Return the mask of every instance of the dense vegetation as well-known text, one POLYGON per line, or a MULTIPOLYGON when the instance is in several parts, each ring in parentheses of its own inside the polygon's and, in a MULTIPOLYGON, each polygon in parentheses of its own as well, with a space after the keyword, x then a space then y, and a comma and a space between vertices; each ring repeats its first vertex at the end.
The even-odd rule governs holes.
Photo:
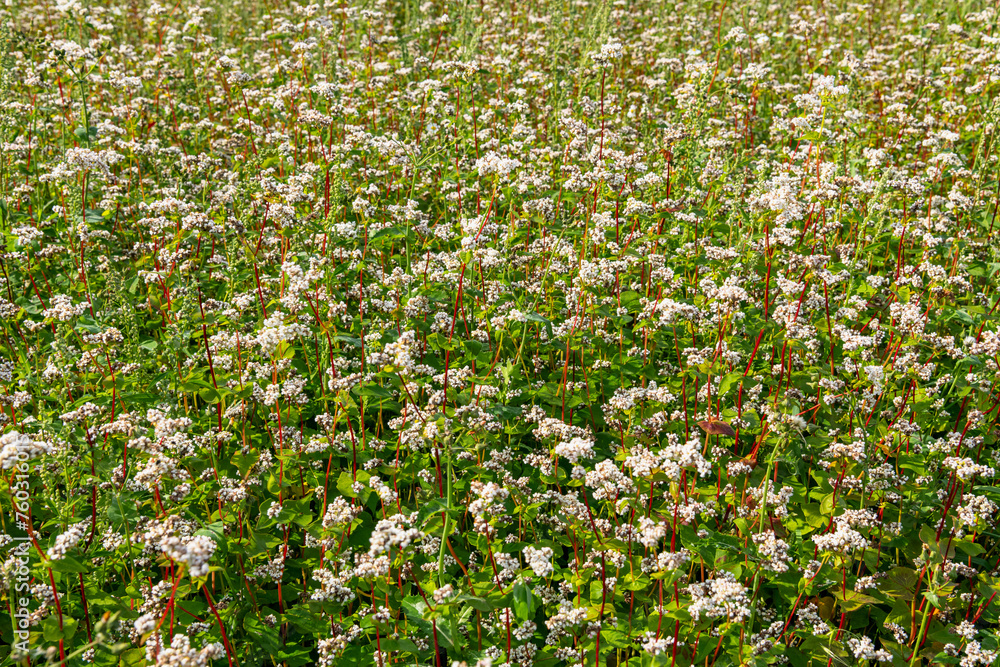
POLYGON ((15 0, 0 9, 0 526, 0 656, 4 664, 215 666, 466 665, 995 665, 1000 605, 997 466, 1000 413, 1000 253, 997 238, 1000 47, 996 10, 987 2, 574 0, 386 2, 15 0))

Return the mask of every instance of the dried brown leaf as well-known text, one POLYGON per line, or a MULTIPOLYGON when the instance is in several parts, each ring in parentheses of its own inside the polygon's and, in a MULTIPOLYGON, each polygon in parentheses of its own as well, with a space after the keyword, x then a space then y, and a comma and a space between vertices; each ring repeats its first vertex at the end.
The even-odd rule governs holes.
POLYGON ((732 426, 725 422, 714 419, 703 421, 699 421, 698 424, 706 433, 713 435, 725 435, 731 437, 736 437, 736 433, 732 426))

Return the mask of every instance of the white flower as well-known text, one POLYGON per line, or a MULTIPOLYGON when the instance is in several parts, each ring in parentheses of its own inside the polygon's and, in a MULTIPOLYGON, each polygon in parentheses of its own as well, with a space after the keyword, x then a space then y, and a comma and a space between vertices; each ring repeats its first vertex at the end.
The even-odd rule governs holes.
POLYGON ((692 584, 687 588, 693 599, 688 610, 694 620, 699 620, 702 614, 710 618, 726 617, 730 622, 738 622, 750 616, 749 602, 745 588, 730 571, 722 571, 717 573, 716 577, 699 584, 692 584))
POLYGON ((977 474, 986 477, 992 477, 995 473, 994 468, 978 464, 970 458, 950 457, 946 457, 943 462, 944 467, 954 471, 956 475, 963 481, 967 481, 977 474))
POLYGON ((592 54, 593 61, 600 66, 606 66, 617 60, 621 59, 624 53, 623 46, 619 40, 613 38, 601 46, 600 52, 592 54))
POLYGON ((869 365, 864 367, 865 373, 869 381, 876 389, 881 389, 885 376, 884 368, 879 365, 869 365))
POLYGON ((11 431, 0 437, 0 466, 4 469, 11 469, 19 462, 30 460, 51 452, 53 448, 51 444, 43 441, 35 440, 30 436, 16 431, 11 431))
POLYGON ((489 151, 482 157, 476 160, 476 169, 480 176, 484 176, 496 174, 501 181, 506 181, 509 177, 510 173, 522 165, 521 161, 516 159, 504 157, 493 151, 489 151))
POLYGON ((821 551, 848 553, 854 550, 867 548, 868 542, 860 533, 850 528, 848 522, 841 520, 836 521, 836 529, 834 533, 816 536, 812 540, 821 551))
POLYGON ((202 577, 207 575, 209 571, 208 563, 217 548, 216 542, 211 538, 205 535, 197 535, 187 540, 179 543, 171 542, 165 546, 164 551, 168 556, 179 562, 187 563, 191 577, 202 577))
POLYGON ((54 544, 47 552, 48 558, 52 560, 59 560, 63 559, 68 551, 78 544, 80 540, 84 537, 91 524, 90 518, 84 521, 71 526, 63 533, 57 536, 54 544))
POLYGON ((554 449, 555 453, 559 456, 565 458, 571 463, 575 465, 581 458, 590 458, 594 457, 593 442, 580 437, 576 437, 567 442, 561 442, 556 445, 554 449))
POLYGON ((419 529, 407 527, 412 523, 410 517, 402 514, 397 514, 386 519, 380 520, 376 525, 370 537, 369 555, 374 557, 388 552, 392 549, 402 550, 406 548, 414 541, 421 538, 423 534, 419 529))
POLYGON ((546 577, 554 571, 551 561, 553 554, 552 548, 544 547, 537 549, 530 547, 525 547, 523 554, 528 565, 538 577, 546 577))

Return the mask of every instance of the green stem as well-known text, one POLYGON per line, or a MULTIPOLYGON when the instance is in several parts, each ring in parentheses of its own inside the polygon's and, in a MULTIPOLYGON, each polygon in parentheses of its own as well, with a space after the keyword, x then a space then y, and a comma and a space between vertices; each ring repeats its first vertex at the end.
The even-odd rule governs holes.
POLYGON ((927 599, 920 628, 915 639, 914 648, 909 663, 909 667, 913 667, 919 651, 929 618, 929 612, 931 605, 930 601, 927 599))
POLYGON ((446 451, 446 462, 447 466, 446 481, 446 508, 443 513, 443 525, 441 541, 439 549, 438 568, 439 580, 442 587, 445 582, 444 558, 449 526, 449 521, 448 510, 451 506, 452 492, 452 464, 450 456, 450 452, 446 451))

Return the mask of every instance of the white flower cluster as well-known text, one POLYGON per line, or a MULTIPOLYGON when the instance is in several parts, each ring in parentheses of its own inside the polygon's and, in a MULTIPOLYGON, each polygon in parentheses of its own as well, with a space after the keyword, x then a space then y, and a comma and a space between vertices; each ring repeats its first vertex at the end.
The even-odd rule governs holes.
POLYGON ((643 559, 640 566, 642 572, 647 573, 672 571, 685 566, 691 560, 691 553, 686 549, 682 548, 681 550, 674 552, 661 552, 653 556, 643 559))
POLYGON ((248 494, 247 487, 238 480, 224 477, 220 478, 221 487, 217 493, 218 499, 224 503, 235 503, 247 498, 248 494))
POLYGON ((124 156, 112 150, 108 150, 96 151, 84 148, 71 148, 67 150, 65 158, 66 164, 72 171, 87 171, 96 169, 106 173, 109 171, 109 167, 122 160, 124 156))
POLYGON ((849 443, 837 442, 830 443, 821 455, 824 461, 829 461, 841 458, 859 462, 867 459, 866 450, 866 444, 862 433, 862 437, 857 437, 849 443))
POLYGON ((31 436, 15 431, 11 431, 0 437, 0 467, 6 470, 13 468, 19 462, 24 462, 51 452, 53 448, 50 443, 33 439, 31 436))
POLYGON ((815 603, 811 602, 800 607, 796 612, 797 627, 807 628, 815 635, 819 636, 827 634, 830 630, 830 626, 822 617, 819 612, 819 608, 815 603))
POLYGON ((590 55, 597 65, 605 67, 622 58, 624 54, 624 50, 621 42, 617 39, 612 38, 601 46, 601 50, 590 55))
POLYGON ((613 395, 602 408, 606 415, 618 413, 627 413, 636 407, 641 401, 652 401, 667 404, 677 399, 666 387, 661 387, 653 380, 645 387, 618 388, 613 395))
POLYGON ((772 430, 784 433, 800 433, 806 430, 807 426, 807 422, 798 414, 789 414, 776 409, 769 404, 765 403, 762 407, 763 411, 772 430))
POLYGON ((550 632, 550 637, 554 635, 557 638, 567 633, 568 629, 586 620, 588 611, 587 607, 575 608, 571 602, 567 600, 562 600, 559 604, 559 611, 547 619, 545 623, 550 632))
POLYGON ((753 535, 753 540, 762 558, 761 565, 765 570, 781 573, 788 571, 789 551, 789 544, 776 537, 774 531, 770 531, 753 535))
POLYGON ((435 604, 442 604, 446 602, 451 598, 455 596, 456 592, 454 588, 451 584, 445 584, 433 592, 432 598, 433 597, 435 604))
POLYGON ((210 537, 203 535, 193 535, 196 523, 172 514, 161 522, 152 522, 143 530, 138 533, 137 538, 147 552, 163 554, 175 561, 187 564, 191 576, 196 577, 208 575, 208 562, 216 549, 216 542, 210 537))
POLYGON ((669 298, 665 298, 658 301, 653 301, 647 304, 640 315, 640 319, 653 320, 656 326, 665 328, 681 322, 696 321, 702 317, 702 313, 696 306, 679 302, 669 298))
POLYGON ((310 599, 321 602, 326 601, 333 601, 341 603, 346 603, 356 598, 354 590, 348 586, 353 575, 353 571, 349 568, 339 573, 335 573, 323 568, 312 571, 312 577, 320 583, 320 589, 311 591, 310 599))
POLYGON ((493 482, 484 483, 475 480, 471 484, 471 491, 476 495, 476 499, 469 504, 468 509, 474 520, 474 526, 477 532, 484 534, 489 533, 489 518, 502 515, 504 511, 503 503, 509 496, 509 491, 493 482))
POLYGON ((284 314, 276 310, 264 320, 263 327, 257 334, 253 341, 260 347, 262 353, 266 355, 272 354, 282 342, 293 340, 300 336, 305 336, 309 334, 308 328, 299 324, 284 324, 284 314))
POLYGON ((702 442, 697 439, 691 439, 684 443, 671 442, 661 450, 660 454, 662 461, 661 467, 664 473, 669 477, 676 480, 680 478, 682 469, 695 469, 700 477, 708 475, 712 469, 711 463, 702 456, 701 450, 702 442))
POLYGON ((819 550, 846 554, 858 549, 866 549, 869 542, 857 531, 850 528, 849 523, 841 519, 835 521, 836 529, 833 533, 815 536, 813 540, 819 550))
POLYGON ((630 451, 630 455, 625 458, 624 465, 631 470, 634 478, 646 478, 653 474, 654 471, 659 470, 661 464, 660 457, 656 454, 650 451, 641 445, 634 445, 630 451))
POLYGON ((155 409, 149 409, 146 414, 146 418, 152 425, 154 429, 154 435, 157 440, 168 438, 190 427, 192 420, 186 417, 174 418, 169 418, 163 411, 155 409))
POLYGON ((376 475, 372 475, 369 480, 369 486, 378 496, 384 505, 393 503, 397 500, 398 496, 394 489, 382 481, 380 477, 376 475))
POLYGON ((411 330, 403 332, 396 341, 389 343, 384 347, 383 352, 388 358, 388 365, 392 366, 394 371, 404 376, 413 374, 416 364, 411 355, 415 339, 415 333, 411 330))
POLYGON ((333 667, 336 663, 337 659, 346 645, 337 638, 331 639, 320 639, 317 646, 319 653, 319 667, 333 667))
POLYGON ((946 457, 943 462, 944 467, 954 471, 957 477, 963 481, 967 481, 976 475, 980 475, 986 477, 992 477, 995 473, 994 468, 979 464, 969 458, 951 457, 946 457))
POLYGON ((384 577, 388 574, 391 562, 389 556, 385 555, 374 557, 365 552, 355 553, 355 565, 353 574, 361 579, 369 579, 373 578, 384 577))
POLYGON ((169 647, 160 649, 155 657, 155 667, 210 667, 212 661, 224 655, 224 646, 220 643, 212 643, 199 650, 193 649, 190 644, 190 640, 187 635, 178 633, 173 636, 169 647))
POLYGON ((539 549, 528 546, 523 551, 527 566, 531 568, 535 575, 543 578, 549 576, 553 571, 553 566, 551 561, 553 554, 553 550, 548 547, 543 547, 539 549))
POLYGON ((594 441, 578 437, 576 437, 567 442, 560 442, 555 446, 554 450, 557 455, 568 460, 572 464, 576 465, 581 458, 592 458, 594 455, 594 441))
POLYGON ((971 495, 966 497, 966 503, 957 508, 957 512, 960 525, 974 527, 981 521, 989 521, 994 519, 998 509, 998 505, 984 496, 971 495))
POLYGON ((662 523, 648 517, 640 517, 639 522, 639 540, 642 545, 648 548, 655 547, 659 540, 664 539, 667 533, 666 526, 662 523))
MULTIPOLYGON (((489 657, 478 659, 472 667, 493 667, 493 659, 489 657)), ((459 662, 452 662, 452 667, 470 667, 465 661, 459 662)))
POLYGON ((489 151, 482 157, 476 160, 476 168, 480 176, 484 176, 495 174, 502 181, 506 181, 511 173, 522 164, 520 160, 505 157, 500 155, 494 151, 489 151))
POLYGON ((964 655, 959 663, 961 667, 974 667, 977 665, 993 665, 1000 653, 995 650, 983 650, 979 641, 969 641, 966 645, 964 651, 964 655))
POLYGON ((41 230, 29 225, 24 225, 13 228, 11 231, 16 238, 18 245, 23 246, 29 245, 36 239, 44 236, 44 232, 41 230))
POLYGON ((863 368, 868 380, 877 391, 881 391, 882 386, 885 378, 885 369, 880 365, 868 365, 863 368))
POLYGON ((380 520, 376 525, 370 537, 370 543, 369 556, 376 556, 389 552, 394 548, 400 550, 407 548, 412 542, 421 538, 424 534, 418 529, 409 527, 413 521, 408 515, 396 514, 386 519, 380 520))
POLYGON ((349 524, 361 513, 361 506, 353 506, 343 497, 338 497, 334 501, 328 505, 322 521, 322 527, 327 528, 349 524))
POLYGON ((688 585, 688 592, 692 597, 692 601, 688 609, 693 619, 697 621, 704 615, 709 618, 716 618, 725 617, 731 622, 740 622, 750 616, 750 606, 745 587, 739 582, 731 572, 725 571, 720 571, 715 578, 699 583, 688 585))
POLYGON ((542 439, 552 436, 556 436, 562 440, 570 440, 577 437, 593 440, 591 433, 586 429, 569 424, 559 419, 547 417, 541 409, 536 406, 527 411, 525 415, 525 421, 529 423, 537 423, 538 425, 534 432, 537 438, 542 439))
POLYGON ((59 416, 60 421, 67 424, 81 424, 88 420, 102 413, 99 407, 88 401, 75 410, 71 410, 63 413, 59 416))
POLYGON ((585 477, 586 486, 594 489, 593 496, 599 500, 616 499, 621 496, 629 495, 635 492, 635 484, 620 471, 613 461, 609 460, 599 461, 593 471, 587 471, 585 477))
POLYGON ((57 536, 53 545, 46 553, 47 557, 52 560, 59 560, 63 559, 68 551, 78 544, 87 532, 91 524, 90 518, 85 521, 72 525, 64 532, 57 536))
POLYGON ((83 314, 87 309, 87 304, 83 303, 74 305, 70 296, 63 294, 58 294, 53 296, 49 307, 44 310, 42 314, 46 318, 51 318, 57 321, 66 322, 77 316, 83 314))
POLYGON ((656 637, 656 633, 652 631, 646 631, 640 640, 642 651, 655 656, 665 653, 670 650, 674 643, 674 637, 670 636, 666 636, 658 639, 656 637))
POLYGON ((977 630, 974 624, 968 620, 964 620, 949 631, 953 633, 957 634, 967 640, 973 640, 977 634, 977 630))
POLYGON ((848 647, 854 657, 860 660, 873 660, 881 662, 892 662, 892 654, 883 649, 875 650, 873 640, 868 637, 861 637, 859 638, 851 638, 847 640, 848 647))
POLYGON ((257 566, 249 577, 254 580, 261 581, 280 582, 283 578, 285 567, 285 557, 280 553, 274 557, 257 566))
POLYGON ((788 509, 787 505, 795 490, 784 484, 780 489, 776 489, 771 485, 765 482, 761 486, 748 489, 747 493, 754 498, 758 505, 766 503, 768 511, 776 518, 781 519, 785 518, 788 514, 788 509))
POLYGON ((189 539, 176 538, 165 542, 162 549, 166 555, 174 560, 188 565, 189 572, 192 577, 202 577, 207 575, 209 571, 208 564, 217 547, 216 542, 211 538, 205 535, 196 535, 189 539))

